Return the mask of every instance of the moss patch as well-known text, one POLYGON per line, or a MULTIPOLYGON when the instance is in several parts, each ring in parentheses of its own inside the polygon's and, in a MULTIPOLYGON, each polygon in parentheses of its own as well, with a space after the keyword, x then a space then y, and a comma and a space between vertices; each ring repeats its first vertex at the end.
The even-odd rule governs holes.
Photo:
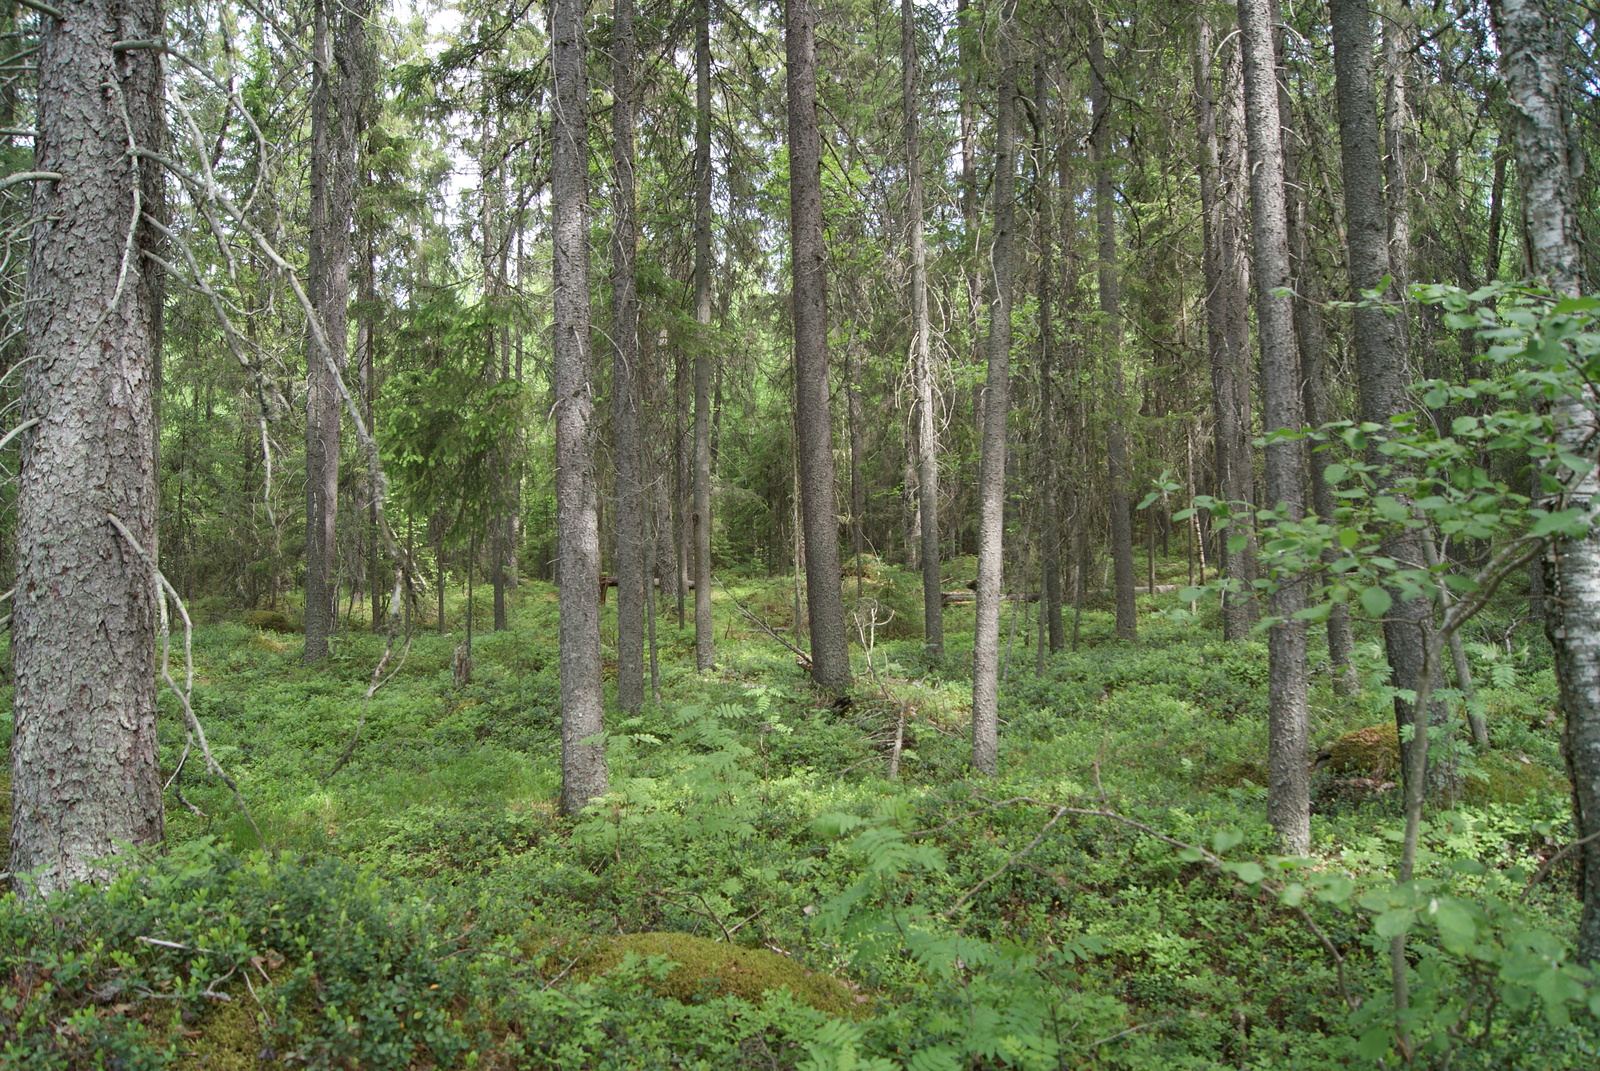
POLYGON ((1474 804, 1495 803, 1521 803, 1542 794, 1568 794, 1571 788, 1566 779, 1524 755, 1499 753, 1490 753, 1480 757, 1464 781, 1462 788, 1463 801, 1474 804))
POLYGON ((1351 731, 1337 738, 1329 747, 1331 769, 1336 773, 1348 776, 1361 776, 1387 780, 1399 770, 1400 752, 1397 726, 1392 721, 1351 731))
POLYGON ((177 1066, 185 1071, 256 1071, 261 1068, 282 1066, 260 1058, 267 1044, 262 1036, 258 1019, 248 993, 242 989, 233 993, 231 1002, 215 1002, 203 1013, 197 1025, 199 1037, 181 1046, 177 1066))
POLYGON ((283 634, 296 633, 298 629, 283 612, 272 610, 255 610, 245 614, 243 621, 245 625, 262 631, 283 634))
POLYGON ((702 999, 732 996, 759 1004, 767 992, 788 988, 797 999, 824 1013, 840 1016, 860 1015, 864 1005, 846 985, 831 976, 811 971, 789 958, 763 949, 752 949, 682 933, 658 932, 615 936, 601 939, 591 954, 573 971, 577 977, 593 977, 617 967, 629 952, 641 957, 662 956, 676 964, 664 978, 649 984, 658 995, 686 1003, 702 999))

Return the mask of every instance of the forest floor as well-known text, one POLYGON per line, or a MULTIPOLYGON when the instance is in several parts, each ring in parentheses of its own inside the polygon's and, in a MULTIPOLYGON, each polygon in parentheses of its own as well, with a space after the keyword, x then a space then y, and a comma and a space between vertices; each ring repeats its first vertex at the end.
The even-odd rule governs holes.
MULTIPOLYGON (((844 710, 817 699, 791 653, 735 611, 729 593, 779 630, 790 626, 791 578, 729 577, 717 596, 717 671, 693 670, 693 636, 664 605, 660 618, 660 700, 636 718, 607 714, 612 796, 576 822, 557 815, 559 731, 555 589, 527 581, 512 595, 510 630, 490 632, 487 591, 479 589, 471 684, 451 680, 465 603, 450 606, 453 635, 420 630, 393 679, 362 703, 384 640, 352 626, 322 666, 302 667, 299 640, 219 618, 196 629, 194 709, 251 813, 192 755, 179 786, 192 811, 168 792, 168 853, 42 905, 0 901, 0 1066, 707 1068, 1324 1068, 1396 1065, 1387 959, 1398 901, 1385 900, 1399 852, 1392 732, 1340 737, 1394 721, 1374 633, 1363 636, 1360 694, 1339 697, 1319 665, 1311 709, 1318 748, 1311 858, 1278 860, 1264 819, 1265 645, 1220 642, 1213 613, 1174 621, 1175 596, 1140 596, 1140 642, 1117 643, 1105 608, 1084 610, 1077 651, 1050 656, 1036 674, 1035 621, 1017 620, 1002 698, 1001 777, 976 779, 967 765, 972 605, 947 608, 948 658, 935 667, 922 654, 918 577, 874 562, 861 589, 856 697, 844 710), (349 762, 329 775, 361 725, 349 762)), ((1496 746, 1485 756, 1461 753, 1462 799, 1429 810, 1422 864, 1433 907, 1410 910, 1417 1062, 1462 1067, 1600 1067, 1600 1031, 1556 977, 1578 917, 1571 864, 1539 870, 1571 833, 1546 647, 1530 627, 1487 616, 1468 642, 1496 746)), ((162 769, 169 775, 184 745, 181 709, 163 696, 162 769)), ((1182 581, 1180 562, 1157 581, 1182 581)))

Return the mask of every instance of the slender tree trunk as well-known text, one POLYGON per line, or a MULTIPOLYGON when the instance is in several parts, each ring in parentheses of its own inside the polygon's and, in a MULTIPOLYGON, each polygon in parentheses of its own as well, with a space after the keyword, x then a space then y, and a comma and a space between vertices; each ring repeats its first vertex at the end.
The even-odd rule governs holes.
POLYGON ((695 643, 697 668, 704 673, 715 665, 714 632, 711 605, 711 378, 710 327, 712 312, 711 273, 711 105, 709 23, 709 0, 697 0, 695 33, 696 95, 695 141, 696 147, 694 290, 696 332, 693 362, 694 390, 693 439, 693 511, 692 516, 695 599, 695 643))
POLYGON ((1035 154, 1036 240, 1040 253, 1037 292, 1039 336, 1039 420, 1041 539, 1041 632, 1047 634, 1049 652, 1060 652, 1065 642, 1061 605, 1060 561, 1062 550, 1058 511, 1055 410, 1056 389, 1055 378, 1054 296, 1057 284, 1054 259, 1056 228, 1053 218, 1054 192, 1050 187, 1051 168, 1047 167, 1051 127, 1048 103, 1049 84, 1045 64, 1041 61, 1036 68, 1033 99, 1037 117, 1035 154))
POLYGON ((861 462, 864 449, 860 389, 860 361, 855 340, 851 339, 845 342, 847 377, 847 416, 850 452, 851 532, 853 554, 855 562, 856 589, 855 598, 859 601, 863 595, 863 515, 865 510, 864 489, 861 471, 861 462))
MULTIPOLYGON (((1358 301, 1362 293, 1379 287, 1392 271, 1383 186, 1383 164, 1371 70, 1372 41, 1368 0, 1330 0, 1345 199, 1346 228, 1352 295, 1358 301)), ((1362 420, 1388 427, 1395 416, 1412 408, 1405 389, 1403 314, 1398 309, 1369 305, 1352 310, 1362 420)), ((1398 598, 1384 621, 1385 645, 1394 688, 1414 693, 1423 664, 1427 632, 1432 628, 1432 602, 1422 597, 1402 602, 1398 598)), ((1425 568, 1420 538, 1414 529, 1403 529, 1384 540, 1386 555, 1413 568, 1425 568)), ((1410 725, 1410 703, 1397 695, 1394 703, 1397 726, 1410 725)), ((1446 715, 1441 703, 1430 716, 1438 724, 1446 715)), ((1374 447, 1370 460, 1382 462, 1374 447)), ((1409 752, 1409 741, 1402 740, 1402 751, 1409 752)))
POLYGON ((917 471, 920 548, 924 610, 925 649, 931 662, 942 661, 944 651, 938 516, 939 464, 928 301, 920 127, 919 67, 915 30, 914 0, 902 0, 901 40, 903 98, 911 271, 912 357, 917 403, 917 471))
MULTIPOLYGON (((1249 160, 1257 317, 1261 351, 1264 431, 1302 427, 1298 356, 1295 346, 1292 303, 1283 292, 1290 282, 1283 157, 1270 0, 1239 0, 1249 160)), ((1308 755, 1309 733, 1306 624, 1293 616, 1304 606, 1304 590, 1294 578, 1285 578, 1269 600, 1269 613, 1282 621, 1269 631, 1269 698, 1268 817, 1288 854, 1305 854, 1310 848, 1308 755)), ((1301 482, 1305 454, 1298 440, 1278 440, 1266 447, 1265 488, 1267 502, 1296 520, 1303 514, 1301 482)))
MULTIPOLYGON (((1312 259, 1307 206, 1301 174, 1304 137, 1296 126, 1285 78, 1279 77, 1280 116, 1285 139, 1285 171, 1288 231, 1290 247, 1295 333, 1300 359, 1302 402, 1306 423, 1317 428, 1333 420, 1326 379, 1327 341, 1322 314, 1323 288, 1312 259)), ((1360 682, 1353 660, 1353 641, 1348 607, 1341 603, 1332 608, 1326 623, 1326 636, 1334 690, 1340 694, 1353 694, 1360 682)), ((1312 507, 1321 518, 1333 519, 1336 501, 1324 475, 1331 458, 1325 450, 1310 450, 1307 455, 1312 507)), ((1338 555, 1332 548, 1324 553, 1324 561, 1332 562, 1338 555)))
POLYGON ((612 260, 613 426, 617 500, 616 523, 618 706, 627 713, 638 713, 644 702, 645 545, 643 535, 644 490, 641 478, 641 448, 638 429, 639 393, 638 303, 635 274, 637 243, 634 131, 634 0, 614 0, 611 44, 613 84, 612 128, 613 138, 613 199, 612 260))
POLYGON ((972 723, 973 765, 978 772, 991 776, 998 775, 999 618, 1003 564, 1006 453, 1012 325, 1016 147, 1015 122, 1017 71, 1015 36, 1016 0, 1003 0, 997 34, 999 77, 995 127, 994 235, 989 259, 993 273, 989 326, 983 433, 979 480, 979 545, 977 566, 972 723))
MULTIPOLYGON (((1245 230, 1231 190, 1225 189, 1224 178, 1236 186, 1237 168, 1224 167, 1211 64, 1214 34, 1204 12, 1197 14, 1195 77, 1200 133, 1200 178, 1208 347, 1213 391, 1214 443, 1219 497, 1232 502, 1253 500, 1253 460, 1250 442, 1250 409, 1247 378, 1239 375, 1250 366, 1245 230), (1240 396, 1241 380, 1246 392, 1240 396)), ((1223 573, 1245 590, 1223 596, 1222 618, 1224 639, 1233 641, 1246 639, 1256 618, 1255 603, 1247 588, 1254 575, 1253 538, 1240 546, 1225 545, 1222 561, 1223 573)), ((1223 122, 1232 134, 1241 123, 1237 60, 1225 67, 1223 122)), ((1238 152, 1237 136, 1228 138, 1229 149, 1238 152)))
POLYGON ((821 688, 843 695, 852 681, 842 600, 828 380, 826 293, 821 195, 821 148, 816 96, 815 9, 813 0, 786 0, 785 11, 790 182, 797 446, 806 556, 806 581, 813 678, 821 688))
POLYGON ((1116 633, 1119 639, 1134 640, 1137 636, 1132 520, 1128 492, 1128 457, 1124 422, 1125 391, 1122 366, 1122 332, 1115 224, 1114 188, 1111 171, 1110 95, 1107 87, 1104 27, 1096 14, 1090 37, 1092 128, 1091 146, 1096 168, 1095 202, 1098 239, 1098 277, 1100 308, 1105 321, 1106 360, 1112 377, 1107 424, 1107 451, 1111 521, 1111 550, 1115 579, 1116 633))
POLYGON ((554 398, 559 596, 560 683, 562 711, 562 812, 573 816, 606 791, 608 782, 604 744, 593 740, 603 729, 599 591, 598 586, 600 553, 594 463, 590 438, 593 405, 590 336, 588 209, 588 115, 583 0, 554 0, 551 11, 555 107, 551 177, 554 257, 554 398))
POLYGON ((156 231, 142 222, 133 233, 133 255, 123 260, 130 219, 164 216, 164 171, 129 156, 129 139, 150 150, 163 150, 164 98, 159 54, 151 51, 110 52, 109 36, 163 40, 164 12, 160 2, 118 7, 104 0, 85 0, 66 9, 64 18, 43 18, 39 44, 35 167, 63 177, 33 183, 33 238, 28 271, 22 416, 35 425, 20 435, 16 583, 11 641, 15 676, 10 870, 17 875, 45 867, 32 882, 41 894, 106 874, 91 865, 126 846, 158 843, 164 832, 156 730, 155 651, 158 613, 151 567, 109 521, 114 514, 153 555, 158 505, 155 481, 154 390, 163 287, 154 262, 139 254, 160 249, 156 231))
MULTIPOLYGON (((1494 0, 1491 6, 1501 50, 1501 72, 1512 107, 1517 171, 1521 182, 1525 225, 1537 272, 1558 296, 1578 296, 1586 285, 1575 202, 1575 167, 1580 163, 1569 141, 1569 88, 1564 61, 1569 47, 1558 8, 1548 0, 1494 0)), ((1566 721, 1564 750, 1573 791, 1576 841, 1600 835, 1600 532, 1593 531, 1584 539, 1557 539, 1545 566, 1549 598, 1545 604, 1545 627, 1554 652, 1554 668, 1566 721)), ((1579 889, 1584 904, 1576 942, 1581 961, 1600 961, 1600 841, 1578 848, 1579 889)), ((1563 448, 1581 454, 1591 451, 1597 401, 1592 385, 1583 398, 1562 398, 1552 406, 1563 448)), ((1578 504, 1593 500, 1600 488, 1592 472, 1569 494, 1578 504)))

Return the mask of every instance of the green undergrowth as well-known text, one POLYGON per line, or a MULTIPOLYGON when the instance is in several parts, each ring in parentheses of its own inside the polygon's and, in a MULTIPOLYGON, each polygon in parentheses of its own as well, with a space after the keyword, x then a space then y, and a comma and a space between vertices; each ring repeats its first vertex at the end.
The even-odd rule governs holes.
MULTIPOLYGON (((1410 930, 1421 1064, 1460 1067, 1592 1067, 1598 1058, 1585 975, 1569 963, 1576 911, 1570 864, 1540 869, 1571 835, 1547 670, 1513 640, 1469 644, 1496 746, 1486 757, 1457 749, 1462 801, 1430 811, 1416 884, 1394 889, 1400 805, 1376 750, 1317 770, 1311 858, 1279 859, 1264 821, 1266 653, 1261 643, 1222 644, 1209 629, 1167 621, 1162 596, 1141 598, 1140 643, 1117 643, 1109 611, 1085 609, 1077 649, 1037 662, 1030 609, 1007 639, 1000 779, 975 780, 968 766, 970 609, 949 608, 948 659, 931 665, 917 637, 865 626, 854 647, 859 686, 849 706, 817 700, 790 651, 733 610, 728 593, 782 632, 794 602, 788 578, 730 577, 718 593, 718 671, 694 672, 692 629, 661 613, 661 698, 633 717, 607 712, 612 793, 576 821, 557 815, 559 718, 554 589, 527 582, 513 596, 510 632, 478 632, 471 684, 452 683, 449 657, 463 634, 420 630, 394 678, 362 704, 383 639, 351 628, 321 667, 299 665, 299 636, 261 632, 226 614, 197 632, 195 708, 268 844, 265 853, 227 788, 191 759, 169 800, 167 854, 124 864, 112 884, 0 907, 0 1067, 916 1068, 1335 1068, 1395 1064, 1385 954, 1396 926, 1410 930), (333 770, 360 725, 349 763, 333 770)), ((1361 647, 1362 692, 1340 696, 1324 663, 1313 688, 1313 744, 1320 752, 1393 718, 1372 637, 1361 647)), ((878 612, 922 622, 916 575, 871 561, 878 612)), ((170 696, 161 727, 163 774, 170 776, 184 740, 170 696)))

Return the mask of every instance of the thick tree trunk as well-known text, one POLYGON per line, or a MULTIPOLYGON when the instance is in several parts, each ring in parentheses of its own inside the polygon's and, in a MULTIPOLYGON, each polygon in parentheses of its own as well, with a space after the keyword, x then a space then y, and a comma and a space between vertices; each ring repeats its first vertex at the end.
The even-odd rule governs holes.
POLYGON ((1106 435, 1111 519, 1111 554, 1113 559, 1117 637, 1122 640, 1137 639, 1132 519, 1128 494, 1128 457, 1124 421, 1125 391, 1122 366, 1122 329, 1115 229, 1114 188, 1111 173, 1110 95, 1107 87, 1103 26, 1096 15, 1090 38, 1092 129, 1091 147, 1096 169, 1095 199, 1098 245, 1098 280, 1100 309, 1105 321, 1106 360, 1112 377, 1106 435))
POLYGON ((306 555, 304 660, 308 665, 326 656, 337 618, 337 593, 333 572, 337 543, 340 426, 342 407, 337 378, 346 365, 352 222, 363 107, 370 67, 366 57, 366 0, 334 7, 325 0, 318 0, 314 8, 310 221, 308 251, 308 289, 322 332, 307 332, 306 457, 306 555))
POLYGON ((1016 147, 1015 124, 1017 77, 1015 34, 1016 0, 1003 0, 997 32, 999 79, 997 90, 994 179, 994 234, 989 261, 993 270, 988 342, 983 432, 979 479, 979 546, 977 560, 972 722, 973 766, 980 774, 998 775, 999 621, 1003 559, 1006 453, 1012 325, 1016 147))
MULTIPOLYGON (((1372 41, 1368 0, 1330 0, 1344 185, 1348 259, 1353 300, 1381 285, 1392 273, 1388 224, 1383 188, 1383 161, 1372 80, 1372 41)), ((1405 387, 1404 315, 1398 309, 1368 305, 1353 309, 1353 332, 1362 420, 1388 427, 1393 417, 1412 408, 1405 387)), ((1393 687, 1414 693, 1423 664, 1427 631, 1431 629, 1433 607, 1425 597, 1402 602, 1397 598, 1382 626, 1393 687)), ((1415 529, 1403 529, 1384 539, 1385 554, 1411 568, 1425 568, 1421 541, 1415 529)), ((1394 703, 1397 726, 1410 725, 1410 703, 1397 696, 1394 703)), ((1445 708, 1439 703, 1429 717, 1436 724, 1445 718, 1445 708)), ((1373 450, 1371 461, 1386 461, 1373 450)), ((1402 750, 1409 752, 1409 741, 1402 741, 1402 750)))
POLYGON ((559 627, 562 757, 561 811, 572 816, 607 790, 608 781, 604 744, 591 740, 604 729, 599 618, 599 541, 594 463, 590 438, 593 403, 591 379, 588 213, 588 111, 582 0, 553 0, 552 39, 555 107, 551 177, 554 257, 554 401, 559 592, 559 627))
MULTIPOLYGON (((1270 0, 1238 0, 1244 68, 1244 89, 1249 159, 1257 318, 1261 352, 1264 431, 1302 427, 1298 355, 1295 345, 1292 303, 1282 291, 1290 282, 1283 159, 1270 0)), ((1269 613, 1283 620, 1269 631, 1269 700, 1268 817, 1288 854, 1305 854, 1310 848, 1308 755, 1309 727, 1306 624, 1293 617, 1304 606, 1304 590, 1295 578, 1281 578, 1280 587, 1269 598, 1269 613)), ((1267 505, 1283 509, 1292 520, 1304 515, 1301 482, 1305 454, 1298 440, 1279 440, 1266 447, 1265 486, 1267 505)))
POLYGON ((32 248, 28 272, 22 417, 36 424, 21 435, 17 507, 17 565, 12 642, 15 675, 10 870, 19 875, 44 867, 28 884, 45 893, 101 875, 91 864, 125 846, 157 843, 164 831, 157 753, 154 655, 158 614, 151 568, 107 520, 113 514, 153 553, 157 516, 153 387, 161 318, 161 282, 153 263, 139 254, 159 248, 155 230, 140 222, 128 257, 129 225, 142 212, 163 216, 163 171, 128 154, 130 136, 142 149, 163 150, 164 106, 161 58, 156 51, 111 52, 111 41, 164 39, 164 12, 160 2, 128 5, 88 0, 67 7, 64 19, 43 18, 38 59, 36 167, 63 177, 34 183, 32 248))
POLYGON ((613 420, 616 489, 617 651, 617 690, 619 707, 626 712, 637 713, 644 703, 644 645, 645 585, 644 498, 639 430, 639 389, 638 302, 635 273, 637 245, 634 128, 634 0, 614 0, 612 38, 613 227, 611 241, 612 268, 613 420))
MULTIPOLYGON (((1512 107, 1517 169, 1522 187, 1525 225, 1536 271, 1558 296, 1577 296, 1586 285, 1575 204, 1575 154, 1569 142, 1569 92, 1564 60, 1568 47, 1557 8, 1547 0, 1495 0, 1491 7, 1501 48, 1501 72, 1512 107)), ((1573 791, 1576 840, 1600 835, 1600 531, 1583 539, 1558 539, 1547 561, 1545 617, 1566 724, 1564 750, 1573 791)), ((1579 957, 1586 962, 1600 961, 1600 841, 1579 848, 1579 884, 1583 907, 1577 939, 1579 957)), ((1592 449, 1597 401, 1591 386, 1585 398, 1563 398, 1552 406, 1563 448, 1582 454, 1592 449)), ((1592 502, 1600 490, 1593 473, 1572 489, 1570 505, 1592 502)))
POLYGON ((806 582, 813 678, 822 689, 843 694, 852 681, 842 600, 828 380, 826 293, 821 195, 821 148, 816 99, 815 12, 813 0, 786 0, 785 33, 789 143, 797 448, 806 558, 806 582))
MULTIPOLYGON (((1208 347, 1213 391, 1214 443, 1219 497, 1232 502, 1252 502, 1254 493, 1253 463, 1250 436, 1248 289, 1246 240, 1239 200, 1241 171, 1230 158, 1225 165, 1211 67, 1214 34, 1204 13, 1197 15, 1195 74, 1201 149, 1200 181, 1208 347)), ((1241 592, 1225 594, 1222 609, 1223 634, 1226 641, 1247 639, 1258 614, 1248 586, 1254 575, 1254 539, 1235 549, 1225 545, 1222 558, 1223 574, 1241 586, 1241 592)), ((1237 157, 1242 124, 1242 101, 1236 52, 1232 52, 1225 71, 1221 125, 1228 130, 1227 146, 1237 157)))
POLYGON ((927 282, 923 192, 918 85, 919 69, 913 0, 902 0, 901 42, 906 164, 908 179, 908 212, 911 272, 912 356, 917 403, 917 471, 920 556, 924 605, 925 650, 931 662, 941 661, 944 654, 938 516, 939 468, 927 282))
POLYGON ((693 507, 692 518, 695 608, 695 644, 697 669, 705 673, 715 664, 714 627, 711 606, 711 380, 710 326, 712 313, 711 272, 711 103, 709 27, 709 0, 698 0, 695 13, 696 25, 695 63, 696 67, 694 277, 694 314, 697 327, 693 355, 693 507))

